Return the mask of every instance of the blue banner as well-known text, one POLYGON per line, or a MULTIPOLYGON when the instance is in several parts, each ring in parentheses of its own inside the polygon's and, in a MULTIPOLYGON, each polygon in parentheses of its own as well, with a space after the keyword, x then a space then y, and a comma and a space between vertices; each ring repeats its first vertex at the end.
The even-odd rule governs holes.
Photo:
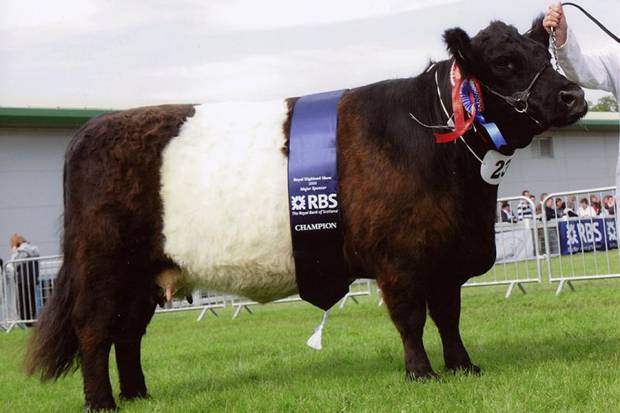
POLYGON ((289 141, 289 155, 288 178, 290 222, 296 271, 296 278, 301 298, 325 310, 329 309, 347 293, 349 284, 343 246, 344 239, 341 227, 339 204, 337 191, 338 187, 336 142, 337 114, 338 103, 343 91, 336 91, 300 97, 294 106, 289 141))
POLYGON ((597 251, 603 251, 618 248, 618 244, 616 222, 614 218, 583 218, 578 220, 562 221, 558 222, 560 250, 562 255, 568 255, 582 252, 597 251))

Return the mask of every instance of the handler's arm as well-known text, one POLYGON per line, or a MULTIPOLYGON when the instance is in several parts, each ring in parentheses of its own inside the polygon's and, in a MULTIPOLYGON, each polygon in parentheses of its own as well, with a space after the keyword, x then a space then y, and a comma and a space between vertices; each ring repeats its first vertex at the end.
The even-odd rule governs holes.
POLYGON ((577 41, 573 32, 569 30, 567 34, 567 41, 557 49, 559 63, 568 78, 587 88, 604 90, 615 94, 618 89, 618 84, 620 81, 620 51, 612 49, 605 50, 595 53, 583 53, 577 41))

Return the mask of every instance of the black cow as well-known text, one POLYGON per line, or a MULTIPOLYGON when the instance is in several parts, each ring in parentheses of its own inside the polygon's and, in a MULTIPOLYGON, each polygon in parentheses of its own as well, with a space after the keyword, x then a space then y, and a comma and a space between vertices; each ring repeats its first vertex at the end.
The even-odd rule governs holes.
MULTIPOLYGON (((295 292, 288 222, 286 183, 281 171, 286 169, 286 146, 294 98, 285 102, 239 106, 237 111, 227 110, 235 105, 180 105, 139 108, 98 117, 81 128, 67 148, 65 168, 64 262, 51 300, 46 306, 29 345, 26 363, 29 373, 40 372, 43 379, 58 378, 73 367, 77 358, 82 371, 87 409, 110 409, 115 407, 108 371, 108 354, 114 344, 123 399, 148 395, 140 362, 140 341, 156 305, 163 295, 183 294, 193 285, 239 293, 265 302, 295 292), (271 186, 261 186, 267 175, 271 186)), ((460 287, 469 277, 485 273, 495 263, 494 224, 497 188, 480 179, 480 159, 494 146, 479 125, 464 132, 463 139, 438 145, 431 129, 419 124, 445 125, 447 121, 437 89, 451 114, 451 69, 456 63, 463 77, 478 78, 485 105, 484 117, 498 125, 508 143, 499 149, 505 156, 528 145, 534 136, 551 127, 571 124, 587 112, 583 91, 551 68, 547 36, 538 20, 530 31, 522 36, 514 27, 496 21, 472 38, 458 27, 443 34, 452 59, 434 64, 418 77, 385 81, 346 91, 339 102, 337 136, 339 192, 349 278, 373 276, 378 282, 391 316, 403 340, 406 372, 411 379, 435 376, 423 346, 422 334, 428 308, 442 338, 446 368, 478 373, 459 336, 460 287)))

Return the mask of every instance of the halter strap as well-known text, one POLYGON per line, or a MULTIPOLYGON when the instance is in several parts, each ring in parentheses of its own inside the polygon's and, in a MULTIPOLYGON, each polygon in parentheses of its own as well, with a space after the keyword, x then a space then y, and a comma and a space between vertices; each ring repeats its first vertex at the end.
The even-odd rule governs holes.
POLYGON ((514 93, 510 96, 503 95, 484 83, 481 84, 490 92, 494 95, 504 100, 508 104, 513 107, 515 111, 521 114, 525 114, 538 125, 542 125, 541 122, 528 113, 529 105, 528 100, 531 95, 531 91, 545 70, 552 66, 549 64, 545 64, 536 74, 531 81, 526 89, 514 93))

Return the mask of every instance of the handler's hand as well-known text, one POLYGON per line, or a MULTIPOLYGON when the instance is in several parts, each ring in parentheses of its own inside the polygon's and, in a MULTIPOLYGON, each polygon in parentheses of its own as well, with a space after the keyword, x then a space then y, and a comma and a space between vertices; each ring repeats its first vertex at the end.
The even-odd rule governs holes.
POLYGON ((561 47, 565 43, 567 39, 567 35, 568 27, 566 18, 560 1, 556 3, 550 5, 543 21, 543 25, 546 30, 550 33, 552 27, 555 31, 556 42, 556 47, 561 47))

